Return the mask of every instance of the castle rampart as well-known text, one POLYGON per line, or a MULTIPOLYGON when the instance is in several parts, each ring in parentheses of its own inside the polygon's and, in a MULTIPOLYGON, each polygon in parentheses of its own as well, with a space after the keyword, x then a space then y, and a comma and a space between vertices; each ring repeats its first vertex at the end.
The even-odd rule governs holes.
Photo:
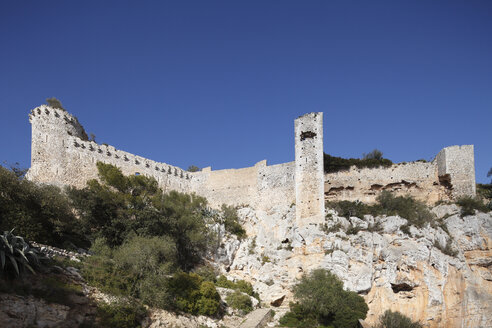
POLYGON ((59 186, 70 185, 80 188, 85 187, 88 180, 97 178, 97 161, 117 165, 125 175, 142 174, 156 179, 160 187, 165 191, 193 192, 207 198, 214 208, 224 204, 234 205, 247 204, 263 211, 276 206, 296 204, 297 225, 324 222, 324 200, 345 200, 373 202, 382 191, 387 190, 399 195, 410 195, 431 204, 439 200, 451 200, 459 196, 475 196, 475 178, 473 145, 445 147, 431 163, 422 161, 395 164, 387 168, 358 169, 354 166, 346 171, 323 174, 323 113, 312 113, 304 115, 295 120, 295 161, 286 163, 268 166, 265 159, 250 167, 237 169, 213 170, 209 167, 199 172, 188 172, 176 166, 152 160, 117 149, 112 146, 88 141, 84 130, 76 118, 63 110, 43 105, 32 110, 29 116, 32 127, 31 167, 26 178, 37 182, 54 184, 59 186))
POLYGON ((193 174, 178 167, 163 163, 153 161, 140 156, 116 149, 115 147, 81 139, 84 135, 82 127, 73 116, 60 109, 56 109, 43 105, 33 110, 30 115, 30 121, 32 125, 32 136, 31 167, 27 175, 28 179, 39 182, 54 184, 59 186, 70 185, 80 188, 85 187, 88 180, 97 178, 97 170, 96 163, 99 161, 117 166, 127 175, 141 174, 155 178, 164 190, 174 190, 185 192, 191 192, 190 181, 193 174))

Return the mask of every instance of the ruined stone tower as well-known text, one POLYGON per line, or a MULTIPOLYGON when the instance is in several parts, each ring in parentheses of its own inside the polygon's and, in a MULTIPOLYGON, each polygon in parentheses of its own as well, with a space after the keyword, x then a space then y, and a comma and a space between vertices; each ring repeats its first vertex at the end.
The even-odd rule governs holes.
POLYGON ((296 215, 297 225, 301 227, 311 223, 320 223, 324 222, 325 211, 324 202, 324 185, 323 156, 323 112, 316 112, 303 115, 295 120, 295 183, 296 205, 296 215))
POLYGON ((63 110, 55 108, 45 105, 41 105, 31 111, 29 118, 32 128, 31 161, 31 166, 27 177, 31 180, 39 182, 53 184, 61 186, 65 184, 64 178, 67 171, 76 169, 67 160, 67 152, 69 147, 67 138, 71 136, 82 139, 88 139, 83 128, 75 117, 63 110))
POLYGON ((447 147, 441 150, 436 157, 439 180, 442 184, 447 184, 451 191, 452 197, 455 199, 464 196, 469 196, 474 197, 476 193, 475 171, 474 160, 474 145, 463 145, 461 146, 455 146, 447 147))

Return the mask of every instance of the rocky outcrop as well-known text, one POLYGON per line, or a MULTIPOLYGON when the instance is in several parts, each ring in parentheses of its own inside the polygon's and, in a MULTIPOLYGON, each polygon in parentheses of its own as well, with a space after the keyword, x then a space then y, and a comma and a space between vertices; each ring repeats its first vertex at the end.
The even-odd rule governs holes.
POLYGON ((316 268, 326 268, 342 279, 345 288, 359 293, 364 297, 369 307, 366 323, 373 324, 386 309, 397 310, 429 327, 492 327, 492 213, 481 213, 461 218, 457 207, 453 205, 442 205, 432 209, 440 219, 435 224, 419 229, 412 226, 404 233, 401 229, 408 221, 399 217, 371 217, 346 219, 329 210, 325 226, 312 224, 300 229, 295 226, 295 206, 274 208, 269 212, 255 211, 247 207, 239 210, 240 217, 249 237, 239 243, 234 239, 224 243, 220 257, 227 260, 227 265, 223 266, 229 277, 250 281, 259 293, 262 301, 273 306, 286 307, 292 298, 290 289, 302 275, 316 268), (361 230, 355 229, 347 229, 355 225, 361 230))

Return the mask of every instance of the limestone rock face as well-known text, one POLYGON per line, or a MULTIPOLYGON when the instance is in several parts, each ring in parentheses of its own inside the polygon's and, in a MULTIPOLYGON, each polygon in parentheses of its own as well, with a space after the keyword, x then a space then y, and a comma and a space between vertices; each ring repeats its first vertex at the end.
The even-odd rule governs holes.
POLYGON ((286 307, 292 298, 290 289, 303 274, 317 268, 325 268, 336 274, 343 282, 346 289, 356 291, 364 297, 369 307, 366 323, 374 324, 382 313, 388 309, 399 311, 415 320, 419 320, 427 327, 492 327, 492 212, 487 214, 481 213, 461 218, 457 207, 453 205, 440 205, 433 210, 442 220, 443 224, 409 229, 410 237, 399 229, 408 221, 397 216, 386 217, 344 218, 329 210, 325 225, 309 224, 299 229, 295 223, 295 206, 279 206, 268 212, 255 211, 248 207, 240 209, 238 213, 249 237, 241 242, 234 240, 230 248, 226 244, 228 263, 228 277, 249 280, 260 294, 262 302, 275 306, 286 307), (362 228, 355 234, 346 234, 347 228, 352 224, 362 228), (452 256, 443 253, 447 244, 457 253, 452 256), (379 222, 379 231, 369 231, 374 224, 379 222))

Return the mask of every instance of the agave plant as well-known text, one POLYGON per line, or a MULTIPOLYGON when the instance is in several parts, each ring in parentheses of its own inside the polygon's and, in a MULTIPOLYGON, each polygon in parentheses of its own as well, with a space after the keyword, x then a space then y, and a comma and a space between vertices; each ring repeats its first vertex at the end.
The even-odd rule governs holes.
POLYGON ((26 268, 33 273, 35 273, 32 265, 36 266, 39 265, 39 261, 37 251, 30 246, 22 237, 13 235, 13 229, 10 231, 6 231, 0 235, 0 258, 2 271, 6 270, 7 258, 18 275, 26 268))

